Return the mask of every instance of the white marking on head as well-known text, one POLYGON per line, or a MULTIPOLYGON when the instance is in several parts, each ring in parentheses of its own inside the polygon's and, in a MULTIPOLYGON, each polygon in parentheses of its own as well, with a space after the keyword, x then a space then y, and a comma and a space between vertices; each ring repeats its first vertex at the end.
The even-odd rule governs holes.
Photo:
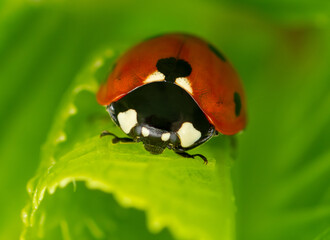
POLYGON ((184 89, 191 94, 193 94, 193 90, 191 86, 191 84, 187 78, 183 77, 178 77, 180 78, 176 78, 175 83, 184 89))
POLYGON ((186 147, 188 147, 194 144, 201 136, 201 132, 195 129, 192 123, 188 122, 184 122, 181 127, 178 131, 177 133, 181 141, 181 146, 185 148, 186 147))
POLYGON ((137 125, 137 113, 134 109, 130 109, 125 112, 122 112, 118 114, 117 118, 120 126, 123 131, 127 134, 130 132, 133 127, 137 125))
POLYGON ((165 75, 162 73, 158 71, 155 71, 155 72, 151 74, 145 79, 143 83, 145 84, 148 83, 160 81, 164 81, 165 79, 165 75))
POLYGON ((161 136, 161 140, 165 142, 169 140, 170 136, 170 133, 166 132, 168 133, 163 133, 161 136))
POLYGON ((148 137, 150 133, 149 129, 145 127, 142 127, 141 131, 143 136, 146 137, 148 137))

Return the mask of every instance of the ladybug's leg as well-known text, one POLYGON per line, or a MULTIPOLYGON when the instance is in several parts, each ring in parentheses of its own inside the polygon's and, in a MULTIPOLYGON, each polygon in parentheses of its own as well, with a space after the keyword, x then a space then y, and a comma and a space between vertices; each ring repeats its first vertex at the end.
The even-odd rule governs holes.
POLYGON ((192 155, 186 152, 183 152, 175 151, 175 153, 185 158, 195 158, 197 156, 201 158, 204 162, 205 165, 209 164, 208 163, 208 161, 206 157, 200 154, 194 154, 192 155))
POLYGON ((100 137, 109 136, 109 135, 115 137, 112 139, 112 143, 114 144, 120 142, 125 143, 129 143, 134 142, 134 140, 130 138, 121 138, 112 133, 111 133, 107 131, 103 131, 100 135, 100 137))

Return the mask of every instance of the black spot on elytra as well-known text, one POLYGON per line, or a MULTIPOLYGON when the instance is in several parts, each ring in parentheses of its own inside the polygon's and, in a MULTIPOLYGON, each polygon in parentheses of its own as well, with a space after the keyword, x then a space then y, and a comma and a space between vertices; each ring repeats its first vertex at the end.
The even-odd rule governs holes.
POLYGON ((184 60, 180 59, 177 59, 173 57, 168 58, 160 59, 159 59, 156 65, 158 71, 164 74, 165 76, 165 80, 170 82, 174 82, 176 78, 181 77, 186 77, 190 75, 192 70, 192 69, 189 63, 184 60))
POLYGON ((235 110, 235 114, 237 118, 240 114, 241 108, 241 99, 239 93, 235 92, 234 95, 235 110))
POLYGON ((223 61, 226 62, 226 59, 222 53, 216 48, 212 45, 210 44, 208 44, 209 49, 217 56, 223 61))

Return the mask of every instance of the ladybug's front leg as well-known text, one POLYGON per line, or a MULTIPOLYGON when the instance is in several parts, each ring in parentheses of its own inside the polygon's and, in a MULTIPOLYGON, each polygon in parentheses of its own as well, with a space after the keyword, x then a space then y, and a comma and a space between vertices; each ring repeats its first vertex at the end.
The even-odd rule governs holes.
POLYGON ((200 154, 194 154, 192 155, 186 152, 175 151, 175 153, 185 158, 193 158, 193 159, 197 156, 201 158, 204 162, 205 165, 209 164, 208 163, 208 161, 206 157, 200 154))
POLYGON ((115 137, 112 139, 112 143, 115 144, 119 142, 126 143, 130 143, 134 142, 134 140, 130 138, 121 138, 112 133, 111 133, 107 131, 103 131, 100 135, 100 137, 109 136, 109 135, 115 137))

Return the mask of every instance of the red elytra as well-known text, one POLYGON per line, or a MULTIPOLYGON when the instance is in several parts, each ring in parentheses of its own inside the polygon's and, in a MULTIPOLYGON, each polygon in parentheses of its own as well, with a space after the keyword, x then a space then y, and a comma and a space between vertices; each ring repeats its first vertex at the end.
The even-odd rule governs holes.
POLYGON ((194 36, 183 34, 169 34, 150 39, 139 44, 128 51, 119 59, 113 71, 110 75, 107 80, 100 88, 97 94, 97 100, 100 105, 108 105, 118 100, 133 90, 143 85, 148 76, 157 71, 156 64, 159 59, 174 57, 178 59, 182 59, 189 63, 192 69, 191 73, 187 78, 193 91, 191 95, 203 111, 210 122, 218 132, 227 135, 232 135, 237 133, 244 129, 246 125, 246 104, 244 91, 240 80, 232 65, 209 44, 203 40, 194 36))

